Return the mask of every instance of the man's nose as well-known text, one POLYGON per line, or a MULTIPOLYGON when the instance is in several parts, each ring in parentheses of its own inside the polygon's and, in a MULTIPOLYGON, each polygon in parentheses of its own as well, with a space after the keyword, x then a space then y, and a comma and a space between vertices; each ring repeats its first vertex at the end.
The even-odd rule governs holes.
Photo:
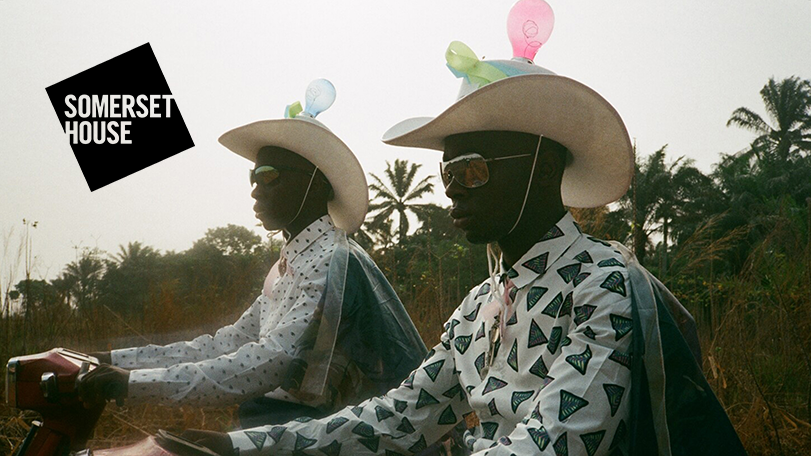
POLYGON ((252 198, 257 199, 258 199, 262 192, 262 186, 258 184, 254 184, 251 194, 252 198))
POLYGON ((467 189, 464 187, 454 178, 446 188, 445 186, 445 195, 452 200, 459 199, 463 197, 467 194, 467 189))

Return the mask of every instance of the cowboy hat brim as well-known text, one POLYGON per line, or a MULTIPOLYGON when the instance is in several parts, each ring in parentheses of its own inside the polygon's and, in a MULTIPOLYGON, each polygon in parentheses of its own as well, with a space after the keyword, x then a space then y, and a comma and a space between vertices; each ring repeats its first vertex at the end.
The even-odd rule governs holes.
POLYGON ((484 86, 463 97, 435 118, 425 117, 407 119, 390 128, 382 138, 385 143, 398 146, 443 150, 445 137, 461 133, 498 130, 530 133, 550 138, 564 145, 570 153, 561 188, 563 203, 571 207, 598 207, 615 201, 624 195, 630 184, 634 169, 633 149, 624 123, 614 108, 599 94, 581 83, 569 78, 552 74, 526 74, 505 78, 484 86))
POLYGON ((255 162, 259 149, 265 146, 274 146, 287 149, 303 157, 315 165, 326 176, 334 191, 334 198, 328 202, 328 211, 336 226, 350 234, 356 232, 364 221, 368 207, 368 189, 365 174, 359 162, 347 145, 328 129, 315 120, 296 118, 257 121, 231 130, 220 136, 219 142, 233 152, 255 162))

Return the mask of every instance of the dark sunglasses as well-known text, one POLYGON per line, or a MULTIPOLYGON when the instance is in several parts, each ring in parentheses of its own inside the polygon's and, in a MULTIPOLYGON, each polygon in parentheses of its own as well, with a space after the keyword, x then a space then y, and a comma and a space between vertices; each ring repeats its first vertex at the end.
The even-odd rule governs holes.
POLYGON ((488 162, 517 158, 531 156, 533 154, 524 154, 486 159, 478 154, 467 154, 455 158, 449 161, 440 163, 440 175, 445 188, 449 187, 454 179, 462 186, 466 188, 475 188, 480 187, 487 183, 489 179, 489 173, 488 162))
POLYGON ((250 184, 252 186, 258 183, 265 186, 270 184, 280 176, 280 171, 284 171, 297 172, 312 176, 312 171, 307 171, 292 167, 263 165, 254 169, 250 169, 250 184))

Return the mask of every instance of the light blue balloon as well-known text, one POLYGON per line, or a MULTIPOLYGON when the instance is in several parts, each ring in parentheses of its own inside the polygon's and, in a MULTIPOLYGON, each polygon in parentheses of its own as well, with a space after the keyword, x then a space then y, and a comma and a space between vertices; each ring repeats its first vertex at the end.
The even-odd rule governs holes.
POLYGON ((336 96, 336 92, 332 83, 325 79, 316 79, 309 84, 306 90, 305 97, 305 104, 304 113, 308 114, 313 117, 328 109, 334 103, 336 96))

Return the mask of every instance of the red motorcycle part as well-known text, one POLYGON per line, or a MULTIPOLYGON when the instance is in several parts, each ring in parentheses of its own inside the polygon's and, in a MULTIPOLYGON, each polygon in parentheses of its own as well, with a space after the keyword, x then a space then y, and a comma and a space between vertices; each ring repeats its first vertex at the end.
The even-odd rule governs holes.
POLYGON ((104 403, 87 408, 78 398, 76 381, 84 363, 86 372, 91 366, 97 366, 97 359, 70 350, 57 348, 43 353, 12 358, 7 364, 6 399, 10 406, 25 410, 32 410, 42 414, 42 422, 33 426, 24 442, 14 456, 58 456, 84 448, 104 408, 104 403))

